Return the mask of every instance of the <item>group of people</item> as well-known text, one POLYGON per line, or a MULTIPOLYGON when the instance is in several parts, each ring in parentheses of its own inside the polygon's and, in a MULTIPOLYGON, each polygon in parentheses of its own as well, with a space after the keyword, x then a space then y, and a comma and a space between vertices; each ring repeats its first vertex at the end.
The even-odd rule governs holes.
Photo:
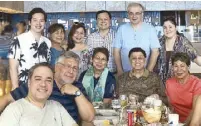
POLYGON ((28 15, 30 30, 15 37, 10 47, 8 54, 11 78, 13 91, 6 95, 0 99, 0 111, 3 111, 0 118, 0 125, 12 126, 33 124, 34 125, 56 125, 60 126, 65 125, 75 125, 79 124, 86 125, 91 125, 91 121, 94 119, 95 113, 92 102, 102 102, 110 104, 115 91, 118 95, 125 94, 135 94, 139 96, 140 103, 147 97, 153 94, 158 94, 164 103, 169 103, 172 111, 179 114, 180 121, 192 126, 201 124, 201 116, 196 110, 201 111, 198 106, 201 104, 201 80, 189 73, 190 62, 192 61, 201 66, 201 58, 195 49, 186 37, 177 32, 176 27, 176 22, 171 18, 167 18, 163 23, 164 36, 158 40, 154 27, 143 22, 143 16, 145 9, 140 3, 130 3, 127 8, 128 16, 130 22, 120 26, 116 32, 110 28, 112 16, 109 11, 103 10, 97 12, 96 17, 98 30, 85 38, 86 32, 84 24, 79 22, 74 23, 69 32, 67 42, 65 39, 65 29, 63 25, 56 23, 51 25, 48 29, 49 39, 41 35, 48 17, 42 8, 34 8, 28 15), (9 121, 10 117, 14 120, 9 121))

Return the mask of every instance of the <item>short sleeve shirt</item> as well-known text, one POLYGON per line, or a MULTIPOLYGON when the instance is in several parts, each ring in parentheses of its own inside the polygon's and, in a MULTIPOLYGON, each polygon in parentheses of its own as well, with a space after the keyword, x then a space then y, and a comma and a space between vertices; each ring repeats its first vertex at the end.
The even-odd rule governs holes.
POLYGON ((132 23, 128 23, 124 24, 119 27, 113 43, 113 47, 121 50, 121 60, 123 68, 124 71, 128 71, 131 70, 131 67, 128 56, 130 50, 135 47, 139 47, 146 51, 147 59, 149 59, 151 49, 156 48, 160 48, 159 40, 158 40, 157 36, 156 31, 152 26, 145 23, 141 23, 143 24, 137 29, 134 29, 131 24, 132 23))
POLYGON ((8 57, 8 58, 17 60, 19 63, 18 72, 19 80, 19 84, 28 82, 27 81, 28 73, 29 69, 37 63, 44 62, 49 62, 50 60, 50 50, 51 44, 50 40, 43 36, 41 36, 39 41, 37 42, 34 37, 30 30, 29 32, 25 33, 22 34, 14 38, 13 44, 12 42, 9 52, 8 57))
MULTIPOLYGON (((68 94, 63 95, 60 91, 57 85, 56 86, 56 82, 54 80, 53 90, 51 96, 50 95, 49 100, 54 100, 58 102, 63 105, 63 106, 68 112, 75 121, 78 122, 79 120, 79 114, 77 105, 75 101, 75 96, 73 95, 66 95, 68 94)), ((14 100, 16 100, 26 97, 28 93, 28 89, 27 84, 24 84, 20 86, 19 87, 12 91, 11 92, 11 96, 12 96, 14 100)), ((79 88, 80 90, 86 98, 88 98, 84 87, 83 87, 82 83, 78 82, 74 82, 73 85, 79 88)))

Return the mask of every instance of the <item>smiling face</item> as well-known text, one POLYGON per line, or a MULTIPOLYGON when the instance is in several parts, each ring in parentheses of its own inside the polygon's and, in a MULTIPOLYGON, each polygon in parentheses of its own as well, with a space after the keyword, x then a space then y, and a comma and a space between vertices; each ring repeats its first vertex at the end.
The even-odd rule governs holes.
POLYGON ((170 21, 166 21, 165 23, 164 21, 163 30, 165 37, 169 38, 170 39, 176 36, 177 34, 176 26, 170 21))
POLYGON ((83 28, 81 27, 77 29, 76 29, 74 34, 73 34, 72 38, 75 43, 83 43, 84 41, 85 32, 83 28))
POLYGON ((32 18, 30 22, 29 21, 30 29, 31 31, 35 33, 42 33, 43 29, 44 29, 45 23, 44 15, 41 13, 36 13, 32 15, 32 18))
POLYGON ((95 70, 103 71, 104 69, 107 65, 108 60, 107 59, 106 55, 100 52, 98 52, 92 59, 92 63, 95 70))
POLYGON ((51 95, 53 86, 53 73, 49 68, 44 66, 39 66, 41 67, 36 68, 33 73, 32 77, 28 80, 29 94, 28 93, 29 97, 30 97, 35 101, 39 102, 43 102, 47 100, 50 95, 51 95))
POLYGON ((64 33, 63 29, 59 29, 57 30, 53 33, 50 35, 50 38, 51 42, 52 42, 60 44, 64 41, 64 33))
POLYGON ((179 60, 178 59, 175 63, 174 61, 173 68, 174 75, 176 78, 182 80, 180 79, 185 79, 189 74, 189 70, 187 64, 186 63, 179 60))
POLYGON ((137 25, 143 22, 143 11, 141 7, 139 6, 132 6, 128 8, 128 17, 130 20, 131 24, 136 25, 137 25))
POLYGON ((57 80, 61 85, 66 84, 71 84, 75 81, 78 74, 79 68, 79 62, 73 58, 66 58, 61 62, 57 63, 55 68, 56 74, 55 72, 56 77, 55 75, 55 80, 57 80))
POLYGON ((111 20, 108 14, 106 13, 100 13, 97 17, 97 25, 100 31, 101 30, 105 30, 109 29, 111 20))
POLYGON ((144 56, 142 52, 134 52, 130 55, 130 59, 129 57, 131 65, 133 70, 144 70, 146 59, 144 56))

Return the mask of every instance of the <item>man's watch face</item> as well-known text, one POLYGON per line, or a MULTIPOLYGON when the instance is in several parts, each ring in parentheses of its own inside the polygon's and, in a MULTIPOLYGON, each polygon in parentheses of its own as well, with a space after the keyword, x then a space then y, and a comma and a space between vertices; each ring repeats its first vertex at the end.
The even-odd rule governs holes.
POLYGON ((75 96, 80 96, 81 95, 81 91, 79 90, 78 89, 75 93, 75 96))

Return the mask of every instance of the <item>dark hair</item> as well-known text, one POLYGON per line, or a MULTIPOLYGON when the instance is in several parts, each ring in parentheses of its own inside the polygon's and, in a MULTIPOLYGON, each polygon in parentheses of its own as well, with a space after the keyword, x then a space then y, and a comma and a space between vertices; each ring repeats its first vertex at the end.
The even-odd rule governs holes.
MULTIPOLYGON (((174 18, 173 17, 169 17, 163 20, 163 24, 162 25, 164 25, 164 23, 168 21, 172 23, 176 28, 177 24, 174 18)), ((180 35, 180 34, 177 30, 177 34, 180 35)))
POLYGON ((101 10, 97 12, 96 13, 96 21, 97 19, 99 14, 103 13, 107 13, 110 19, 112 18, 111 13, 109 11, 105 10, 101 10))
POLYGON ((191 63, 190 58, 187 53, 182 52, 178 52, 174 55, 173 56, 172 58, 171 56, 172 63, 173 65, 176 61, 180 61, 186 63, 187 66, 190 66, 191 63))
POLYGON ((31 21, 33 15, 37 13, 42 13, 44 16, 45 23, 47 19, 47 15, 46 12, 41 8, 34 8, 29 12, 28 16, 28 20, 31 21))
POLYGON ((13 32, 13 28, 12 25, 8 24, 10 25, 7 25, 5 26, 3 32, 2 30, 2 35, 4 35, 6 33, 12 33, 13 32))
POLYGON ((130 59, 131 54, 134 52, 141 52, 144 56, 146 59, 146 53, 142 48, 136 47, 134 48, 132 48, 129 52, 128 58, 129 57, 130 59))
POLYGON ((30 78, 32 77, 35 70, 36 69, 39 67, 45 67, 49 68, 52 72, 53 74, 54 72, 54 70, 50 64, 46 62, 43 62, 39 63, 33 66, 29 69, 28 78, 28 79, 32 79, 30 78))
POLYGON ((93 53, 92 58, 94 58, 96 54, 100 52, 104 54, 106 57, 108 62, 109 58, 109 52, 107 48, 103 47, 97 47, 96 49, 95 47, 93 53))
POLYGON ((23 24, 21 25, 26 26, 26 22, 24 21, 20 21, 19 24, 23 24))
POLYGON ((55 24, 50 25, 48 29, 48 33, 52 34, 53 33, 60 29, 62 29, 65 35, 65 29, 63 25, 58 23, 53 23, 55 24))
POLYGON ((75 22, 71 28, 69 33, 68 36, 68 45, 67 43, 68 47, 67 50, 71 49, 75 47, 75 42, 74 44, 73 38, 72 38, 75 33, 77 29, 82 28, 83 28, 86 35, 86 30, 84 24, 85 23, 81 23, 75 22))

